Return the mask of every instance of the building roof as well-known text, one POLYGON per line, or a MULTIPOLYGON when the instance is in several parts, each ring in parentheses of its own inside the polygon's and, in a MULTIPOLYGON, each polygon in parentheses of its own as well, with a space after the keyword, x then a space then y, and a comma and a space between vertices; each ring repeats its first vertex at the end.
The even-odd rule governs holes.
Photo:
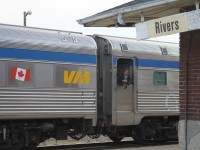
POLYGON ((154 19, 171 15, 179 13, 181 8, 185 7, 186 6, 195 5, 195 0, 134 0, 119 6, 110 9, 96 14, 82 19, 78 20, 78 23, 83 25, 86 27, 103 27, 126 26, 134 26, 136 23, 141 22, 141 15, 144 16, 144 20, 146 21, 154 19))
MULTIPOLYGON (((134 0, 132 1, 131 1, 127 3, 117 6, 108 10, 101 12, 102 13, 107 13, 107 12, 119 9, 130 6, 141 4, 146 2, 155 1, 153 0, 134 0)), ((100 14, 99 12, 98 14, 100 14)))

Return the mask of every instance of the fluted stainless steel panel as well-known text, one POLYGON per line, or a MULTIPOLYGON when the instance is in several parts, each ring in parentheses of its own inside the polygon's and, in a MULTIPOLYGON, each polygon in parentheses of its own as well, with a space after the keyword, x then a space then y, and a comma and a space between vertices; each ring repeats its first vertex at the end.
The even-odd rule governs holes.
POLYGON ((19 26, 8 25, 0 24, 0 47, 9 48, 16 48, 30 50, 50 51, 59 52, 70 53, 95 54, 96 52, 96 44, 93 38, 89 36, 86 36, 82 34, 73 32, 44 29, 35 28, 19 26))
POLYGON ((179 95, 178 91, 167 91, 165 92, 139 92, 137 95, 137 111, 140 112, 178 112, 179 110, 179 95))
MULTIPOLYGON (((159 47, 163 47, 167 48, 168 54, 168 56, 177 56, 179 55, 179 45, 176 43, 165 43, 157 41, 140 40, 140 41, 133 39, 127 38, 123 38, 110 36, 96 35, 97 36, 105 39, 109 41, 111 45, 113 50, 112 53, 121 56, 128 56, 133 55, 130 53, 134 53, 134 58, 136 54, 142 54, 143 57, 143 59, 145 54, 149 55, 147 56, 149 58, 155 55, 157 55, 154 59, 158 59, 156 57, 158 57, 162 55, 161 48, 159 47), (121 44, 126 44, 129 50, 124 53, 121 49, 121 44), (149 53, 150 54, 152 55, 150 57, 149 53)), ((173 57, 169 58, 167 59, 174 59, 173 57)), ((177 60, 179 59, 175 58, 177 60)))
POLYGON ((72 90, 56 89, 34 89, 0 88, 0 118, 4 119, 11 118, 15 119, 17 115, 18 116, 23 118, 28 115, 34 116, 35 118, 39 118, 43 117, 48 114, 52 114, 49 118, 56 116, 66 118, 71 115, 76 115, 80 117, 86 115, 91 115, 94 117, 96 113, 96 90, 76 90, 70 89, 72 90))

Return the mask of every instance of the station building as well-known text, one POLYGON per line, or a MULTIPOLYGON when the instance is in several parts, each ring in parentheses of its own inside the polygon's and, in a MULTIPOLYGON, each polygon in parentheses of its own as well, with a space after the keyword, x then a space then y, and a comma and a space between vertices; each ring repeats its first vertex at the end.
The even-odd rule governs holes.
POLYGON ((147 39, 153 37, 176 33, 180 33, 180 71, 179 84, 180 92, 179 93, 180 105, 179 138, 179 150, 200 150, 200 81, 200 19, 199 0, 134 0, 127 3, 110 9, 88 17, 78 20, 78 23, 83 25, 86 27, 135 27, 136 25, 137 37, 139 39, 147 39))

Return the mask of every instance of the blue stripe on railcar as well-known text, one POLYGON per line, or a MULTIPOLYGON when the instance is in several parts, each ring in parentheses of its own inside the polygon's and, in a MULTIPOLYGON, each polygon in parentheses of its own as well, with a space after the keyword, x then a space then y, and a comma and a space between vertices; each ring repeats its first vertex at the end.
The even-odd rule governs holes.
MULTIPOLYGON (((143 59, 136 59, 138 60, 133 63, 138 63, 136 64, 140 67, 147 67, 151 68, 149 67, 156 68, 168 68, 179 69, 179 62, 177 61, 169 61, 159 60, 143 59)), ((117 63, 117 57, 113 57, 113 65, 116 65, 117 63)))
POLYGON ((163 68, 168 68, 179 69, 179 62, 177 61, 170 61, 158 60, 142 59, 138 59, 138 66, 143 67, 148 67, 163 68))
POLYGON ((113 57, 113 65, 117 65, 117 57, 113 57))
POLYGON ((73 53, 55 52, 46 51, 34 50, 17 49, 11 48, 0 48, 0 58, 4 58, 21 59, 35 60, 50 61, 67 62, 77 63, 90 64, 96 64, 96 55, 78 54, 73 53))

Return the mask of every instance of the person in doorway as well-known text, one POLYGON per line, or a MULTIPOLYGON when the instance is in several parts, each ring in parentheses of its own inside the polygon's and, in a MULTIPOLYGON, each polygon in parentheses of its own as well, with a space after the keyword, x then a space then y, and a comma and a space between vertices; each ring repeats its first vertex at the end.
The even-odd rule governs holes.
POLYGON ((127 86, 131 83, 130 82, 129 70, 127 67, 124 71, 122 76, 121 79, 122 87, 123 85, 126 90, 127 86))

